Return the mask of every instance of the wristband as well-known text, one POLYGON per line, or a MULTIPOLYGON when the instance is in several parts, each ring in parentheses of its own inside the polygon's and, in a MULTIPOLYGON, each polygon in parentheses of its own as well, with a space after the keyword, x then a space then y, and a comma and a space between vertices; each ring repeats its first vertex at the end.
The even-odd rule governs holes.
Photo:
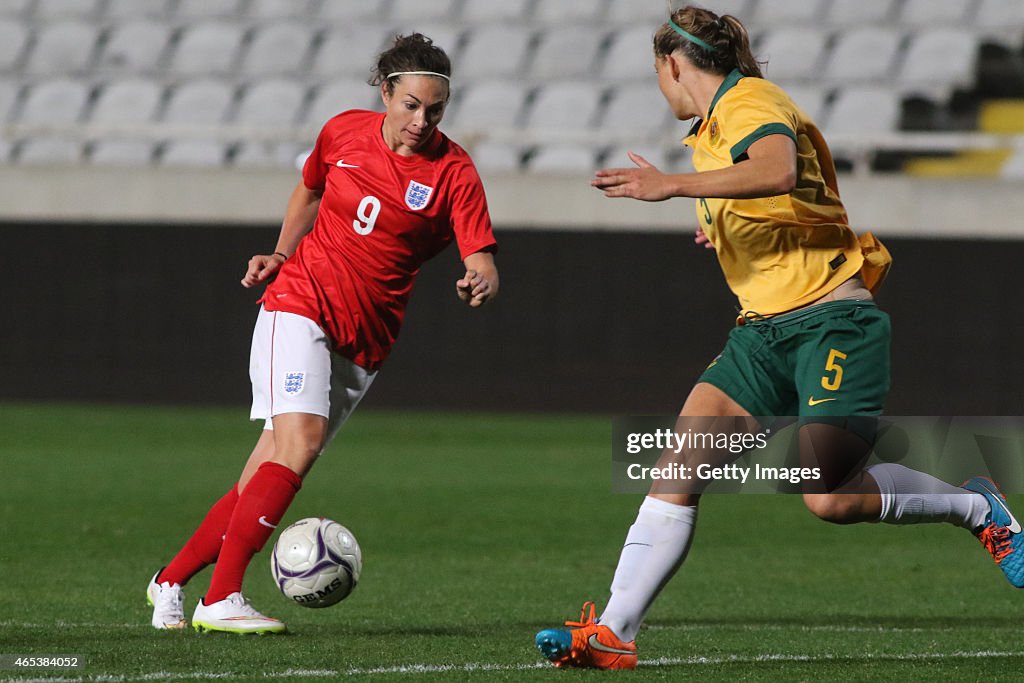
POLYGON ((289 257, 281 252, 275 251, 272 255, 280 256, 285 261, 287 261, 289 257))

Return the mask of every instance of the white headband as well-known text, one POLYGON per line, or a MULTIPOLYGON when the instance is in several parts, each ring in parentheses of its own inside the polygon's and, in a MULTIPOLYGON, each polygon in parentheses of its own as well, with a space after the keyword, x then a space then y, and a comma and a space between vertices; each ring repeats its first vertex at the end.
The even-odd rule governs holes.
POLYGON ((450 82, 450 77, 447 75, 430 71, 406 71, 404 72, 396 72, 389 74, 386 78, 387 81, 397 76, 410 75, 434 76, 442 78, 450 82))

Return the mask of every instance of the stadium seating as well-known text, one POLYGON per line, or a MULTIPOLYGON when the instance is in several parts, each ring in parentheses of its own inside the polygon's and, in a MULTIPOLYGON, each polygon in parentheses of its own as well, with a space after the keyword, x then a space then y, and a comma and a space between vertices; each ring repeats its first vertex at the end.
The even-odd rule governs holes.
POLYGON ((505 143, 484 141, 473 146, 473 158, 475 166, 482 172, 515 172, 521 170, 523 162, 524 152, 521 147, 505 143))
POLYGON ((33 43, 26 58, 24 69, 25 73, 31 76, 83 75, 89 72, 92 67, 92 58, 99 36, 98 25, 75 19, 50 22, 40 25, 35 34, 33 43))
POLYGON ((105 15, 108 20, 116 22, 144 18, 162 18, 167 16, 169 12, 170 0, 106 0, 105 15))
MULTIPOLYGON (((19 0, 0 0, 0 119, 11 127, 2 138, 8 164, 54 157, 100 163, 208 163, 215 158, 238 166, 263 167, 281 163, 329 117, 347 107, 380 109, 378 93, 366 84, 375 58, 397 32, 422 31, 453 57, 453 96, 443 128, 468 136, 496 168, 540 167, 571 165, 580 152, 527 154, 538 138, 546 140, 592 128, 611 144, 659 139, 673 149, 674 121, 655 85, 651 38, 667 12, 662 2, 629 0, 19 0), (76 154, 34 141, 31 126, 124 125, 126 131, 109 130, 109 139, 96 139, 95 131, 82 131, 74 140, 90 142, 76 154), (183 144, 214 132, 217 140, 231 140, 229 126, 280 130, 281 141, 239 139, 236 145, 183 144), (139 125, 156 127, 139 137, 139 125), (201 131, 200 127, 225 126, 221 131, 201 131)), ((837 131, 897 130, 903 99, 912 97, 941 112, 955 91, 976 87, 984 41, 994 41, 1014 56, 1024 47, 1024 0, 719 0, 710 4, 717 13, 736 15, 749 26, 756 55, 767 62, 765 76, 780 83, 812 118, 837 131), (868 104, 882 108, 876 117, 868 104)), ((950 115, 930 115, 928 126, 941 127, 950 115)), ((595 159, 608 151, 587 150, 595 159)))
POLYGON ((171 37, 171 28, 167 23, 154 19, 132 19, 116 25, 109 33, 97 60, 97 67, 100 72, 120 72, 132 74, 154 73, 171 37))
POLYGON ((760 57, 768 62, 764 74, 772 80, 789 81, 812 81, 820 71, 829 35, 822 29, 812 26, 796 26, 773 30, 759 42, 757 51, 760 57))
POLYGON ((209 78, 191 80, 171 89, 166 109, 162 117, 162 121, 169 124, 184 125, 215 125, 225 121, 227 112, 233 101, 235 86, 227 81, 209 78))
POLYGON ((18 163, 33 165, 71 165, 79 163, 83 156, 83 149, 81 143, 71 138, 60 136, 47 136, 23 140, 17 152, 18 163))
POLYGON ((202 140, 185 139, 172 141, 167 144, 160 155, 159 163, 164 166, 182 166, 215 168, 223 165, 227 158, 227 144, 202 140))
POLYGON ((583 77, 594 73, 594 69, 604 37, 604 33, 595 27, 580 25, 566 25, 548 29, 541 34, 533 55, 529 72, 531 76, 539 80, 583 77))
POLYGON ((595 150, 587 145, 563 143, 541 145, 527 160, 527 166, 530 171, 538 173, 589 173, 597 168, 597 155, 595 150))
POLYGON ((8 73, 14 71, 23 53, 28 42, 29 34, 23 23, 12 19, 0 19, 0 73, 8 73))
POLYGON ((236 63, 244 32, 240 24, 218 19, 193 23, 185 29, 178 42, 171 59, 170 69, 172 73, 182 76, 220 75, 229 73, 236 63))
POLYGON ((312 41, 313 31, 308 25, 294 21, 285 20, 262 25, 254 30, 242 54, 238 72, 247 76, 260 76, 299 75, 305 65, 312 41))
POLYGON ((100 89, 95 103, 89 116, 89 121, 94 124, 110 125, 121 124, 142 124, 154 120, 163 95, 163 88, 151 79, 132 78, 118 81, 100 89))

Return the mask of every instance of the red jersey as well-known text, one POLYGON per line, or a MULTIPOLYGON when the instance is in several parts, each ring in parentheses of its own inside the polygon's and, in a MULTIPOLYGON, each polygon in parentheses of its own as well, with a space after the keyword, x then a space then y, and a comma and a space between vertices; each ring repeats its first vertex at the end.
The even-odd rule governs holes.
POLYGON ((314 320, 332 341, 335 351, 366 369, 376 370, 386 358, 400 330, 413 283, 422 263, 439 253, 455 238, 462 258, 496 246, 483 187, 471 159, 463 149, 436 130, 422 153, 402 157, 385 145, 381 130, 385 114, 353 110, 340 114, 326 122, 302 171, 306 188, 324 192, 313 229, 301 241, 295 253, 281 267, 275 280, 270 284, 261 300, 266 310, 291 312, 314 320))

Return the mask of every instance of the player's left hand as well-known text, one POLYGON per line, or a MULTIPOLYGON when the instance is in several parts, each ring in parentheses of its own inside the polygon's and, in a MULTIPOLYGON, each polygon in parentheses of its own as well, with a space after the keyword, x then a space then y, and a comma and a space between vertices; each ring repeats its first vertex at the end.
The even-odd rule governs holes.
POLYGON ((465 302, 472 307, 479 307, 489 300, 492 294, 491 284, 488 279, 478 272, 474 270, 467 270, 464 276, 456 282, 456 288, 459 299, 465 302))
POLYGON ((618 168, 604 169, 597 171, 591 185, 596 188, 604 190, 605 197, 627 197, 652 202, 666 200, 672 196, 667 176, 640 155, 629 151, 628 156, 639 168, 618 168))

